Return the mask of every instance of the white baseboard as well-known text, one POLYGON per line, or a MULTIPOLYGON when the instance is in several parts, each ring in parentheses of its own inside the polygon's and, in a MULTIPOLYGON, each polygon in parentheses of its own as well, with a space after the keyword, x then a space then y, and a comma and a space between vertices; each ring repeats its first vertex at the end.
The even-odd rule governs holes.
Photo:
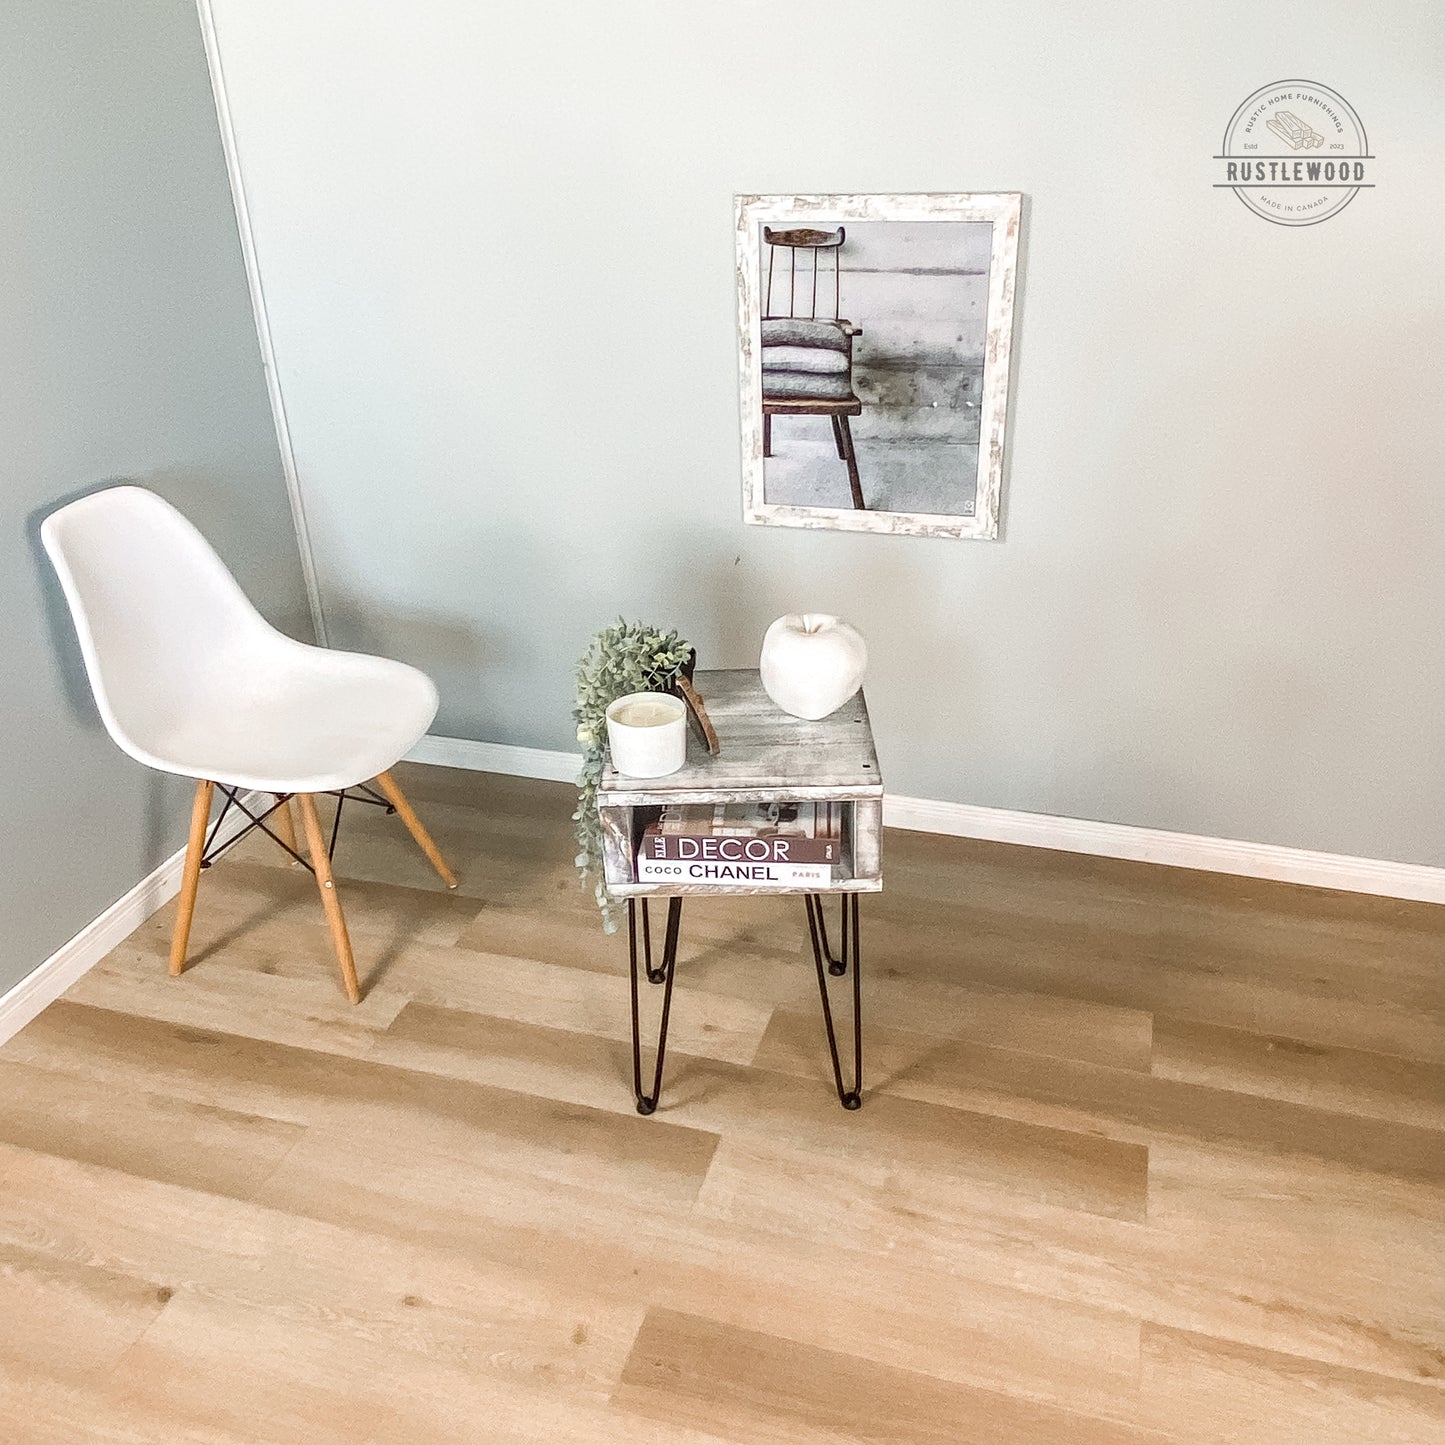
MULTIPOLYGON (((1426 902, 1445 903, 1445 868, 1357 857, 1133 826, 887 794, 884 801, 884 822, 891 827, 1237 875, 1426 902)), ((408 756, 411 761, 558 781, 574 781, 581 764, 581 754, 486 743, 429 735, 408 756)))
POLYGON ((408 761, 475 771, 492 772, 537 779, 575 783, 582 764, 581 754, 483 742, 427 734, 407 755, 408 761))
MULTIPOLYGON (((179 892, 185 853, 185 847, 174 853, 0 998, 0 1045, 8 1040, 179 892)), ((244 817, 234 811, 217 836, 217 844, 230 840, 244 827, 244 817)), ((241 795, 248 806, 254 806, 262 795, 241 795)))
POLYGON ((891 795, 885 797, 884 822, 893 827, 1208 871, 1426 902, 1445 903, 1445 868, 1357 857, 1133 826, 891 795))

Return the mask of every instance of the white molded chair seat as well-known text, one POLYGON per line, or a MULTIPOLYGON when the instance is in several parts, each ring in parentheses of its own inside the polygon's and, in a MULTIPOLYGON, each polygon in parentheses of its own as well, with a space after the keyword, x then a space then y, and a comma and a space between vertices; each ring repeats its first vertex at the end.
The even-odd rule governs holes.
POLYGON ((142 487, 119 486, 86 496, 51 513, 40 530, 71 610, 97 706, 110 736, 128 755, 153 768, 198 779, 170 967, 178 975, 184 963, 214 788, 249 790, 278 794, 275 837, 299 859, 289 797, 295 794, 348 996, 359 1002, 359 984, 313 796, 374 780, 449 888, 456 880, 388 771, 425 733, 438 709, 438 692, 426 674, 393 660, 309 646, 277 632, 254 608, 224 564, 194 526, 171 505, 142 487))
POLYGON ((117 745, 137 760, 159 770, 249 789, 290 793, 331 791, 369 780, 392 766, 425 734, 436 713, 439 698, 431 680, 417 669, 388 659, 309 646, 279 633, 254 609, 224 564, 193 525, 166 501, 140 487, 122 486, 89 495, 58 510, 42 523, 42 536, 76 620, 84 659, 103 721, 117 745))
POLYGON ((438 695, 430 679, 416 669, 389 659, 315 648, 278 635, 254 657, 231 657, 227 675, 155 725, 148 745, 135 738, 131 755, 162 770, 268 792, 311 793, 337 790, 363 782, 388 769, 425 734, 437 711, 438 695))

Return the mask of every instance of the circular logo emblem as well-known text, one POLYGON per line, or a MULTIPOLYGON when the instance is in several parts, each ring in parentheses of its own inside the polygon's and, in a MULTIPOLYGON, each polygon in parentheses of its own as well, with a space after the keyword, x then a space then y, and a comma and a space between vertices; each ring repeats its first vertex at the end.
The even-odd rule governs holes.
POLYGON ((1224 170, 1215 187, 1233 189, 1249 210, 1278 225, 1297 226, 1314 225, 1342 211, 1361 189, 1372 188, 1371 157, 1362 121, 1348 102, 1330 88, 1305 80, 1282 80, 1255 92, 1240 105, 1228 122, 1220 155, 1214 159, 1224 170))

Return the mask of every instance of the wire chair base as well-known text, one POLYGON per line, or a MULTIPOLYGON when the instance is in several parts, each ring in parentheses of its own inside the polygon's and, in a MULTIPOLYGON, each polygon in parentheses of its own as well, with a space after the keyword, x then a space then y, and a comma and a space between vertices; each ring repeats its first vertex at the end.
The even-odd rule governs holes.
MULTIPOLYGON (((280 809, 288 805, 293 794, 275 794, 276 802, 258 814, 241 797, 241 790, 222 784, 215 784, 226 800, 212 824, 202 852, 200 868, 207 869, 237 843, 257 829, 261 831, 294 860, 313 873, 315 869, 309 860, 283 839, 269 826, 267 820, 280 809), (234 807, 249 820, 238 833, 218 845, 217 841, 223 822, 234 807)), ((395 806, 364 784, 330 792, 337 800, 328 848, 328 858, 333 858, 338 840, 343 805, 348 801, 382 807, 389 815, 396 812, 395 806)))

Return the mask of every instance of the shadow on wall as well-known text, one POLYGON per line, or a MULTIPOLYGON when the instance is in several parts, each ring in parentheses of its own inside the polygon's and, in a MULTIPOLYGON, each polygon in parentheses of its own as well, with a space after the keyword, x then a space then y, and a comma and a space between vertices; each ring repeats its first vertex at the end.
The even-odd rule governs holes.
MULTIPOLYGON (((870 647, 870 674, 879 685, 887 678, 895 692, 903 679, 916 678, 919 686, 909 715, 908 752, 927 756, 957 736, 966 719, 928 702, 941 672, 954 694, 987 702, 977 694, 977 661, 970 631, 942 602, 917 556, 918 539, 885 539, 905 544, 859 548, 858 539, 842 534, 811 532, 779 536, 775 560, 721 548, 712 562, 669 580, 677 595, 696 598, 692 615, 679 623, 698 649, 703 668, 756 668, 766 627, 780 614, 805 610, 837 614, 859 628, 870 647), (805 566, 798 566, 805 546, 809 555, 805 566), (900 633, 898 618, 908 619, 900 633)), ((901 763, 901 753, 893 751, 884 688, 874 687, 874 722, 886 770, 890 754, 901 763)))
POLYGON ((351 651, 394 657, 405 662, 422 657, 447 670, 466 670, 479 675, 487 665, 496 666, 502 650, 495 639, 485 640, 472 622, 389 605, 381 622, 373 605, 360 603, 355 594, 328 588, 325 601, 326 619, 333 646, 351 651))
POLYGON ((331 647, 392 658, 422 669, 433 679, 441 695, 441 706, 432 730, 443 734, 491 740, 485 722, 479 726, 472 700, 506 669, 518 665, 515 658, 509 660, 506 635, 493 629, 483 634, 474 622, 398 605, 391 598, 383 602, 383 612, 374 601, 360 599, 357 594, 328 586, 323 603, 331 647))
POLYGON ((234 477, 219 478, 205 470, 176 470, 148 473, 135 481, 162 496, 196 524, 239 581, 247 595, 272 624, 287 635, 307 643, 315 642, 315 631, 303 586, 299 588, 300 559, 288 515, 281 530, 286 543, 278 551, 261 556, 248 548, 248 539, 276 535, 275 492, 238 488, 234 477), (217 496, 225 496, 225 516, 216 516, 217 496), (248 502, 244 510, 236 504, 243 498, 248 502))

